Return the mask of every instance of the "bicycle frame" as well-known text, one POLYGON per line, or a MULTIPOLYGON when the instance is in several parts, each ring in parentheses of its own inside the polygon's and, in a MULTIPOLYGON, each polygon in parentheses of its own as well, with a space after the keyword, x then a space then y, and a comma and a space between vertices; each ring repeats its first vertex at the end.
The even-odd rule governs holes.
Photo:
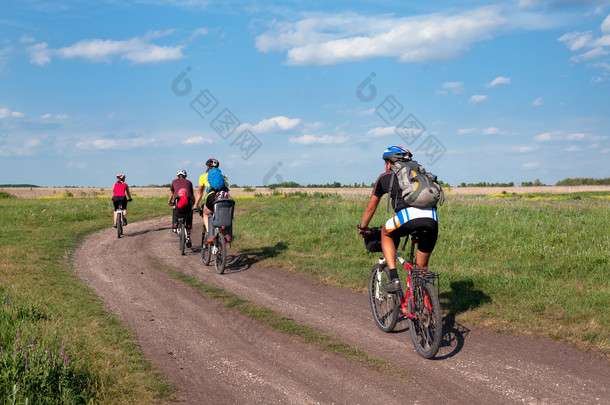
MULTIPOLYGON (((416 267, 415 263, 415 249, 416 241, 411 240, 411 248, 408 262, 396 250, 396 259, 407 271, 407 283, 405 291, 400 290, 399 295, 401 308, 403 315, 413 319, 417 319, 417 314, 413 313, 414 314, 409 313, 407 306, 407 300, 411 300, 411 308, 415 308, 412 291, 412 277, 422 277, 432 281, 438 292, 440 287, 439 274, 422 270, 416 267)), ((379 298, 379 292, 382 287, 381 284, 381 275, 380 272, 377 276, 377 280, 375 288, 375 294, 376 298, 379 298)), ((433 313, 432 307, 426 294, 425 299, 425 304, 429 311, 433 313)), ((379 259, 380 269, 386 264, 385 256, 379 259)))

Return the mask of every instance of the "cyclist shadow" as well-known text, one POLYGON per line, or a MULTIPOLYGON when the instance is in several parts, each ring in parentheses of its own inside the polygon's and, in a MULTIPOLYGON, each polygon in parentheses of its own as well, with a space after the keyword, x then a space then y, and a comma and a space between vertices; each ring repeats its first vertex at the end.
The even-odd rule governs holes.
POLYGON ((443 292, 439 295, 442 309, 445 314, 443 318, 443 337, 439 351, 435 359, 444 359, 453 357, 460 352, 470 331, 467 327, 456 322, 455 318, 458 314, 478 307, 485 303, 491 302, 491 298, 482 291, 475 289, 473 281, 469 280, 463 280, 450 283, 450 291, 443 292))
POLYGON ((288 249, 288 242, 279 242, 274 246, 267 246, 242 250, 240 254, 231 256, 231 260, 227 260, 227 271, 234 272, 240 272, 248 270, 255 264, 266 259, 276 257, 283 251, 288 249))
POLYGON ((128 231, 130 230, 126 227, 124 228, 128 233, 123 233, 122 237, 133 237, 142 235, 147 234, 152 232, 156 232, 169 230, 172 228, 170 227, 162 227, 155 229, 147 229, 139 231, 129 232, 128 231))

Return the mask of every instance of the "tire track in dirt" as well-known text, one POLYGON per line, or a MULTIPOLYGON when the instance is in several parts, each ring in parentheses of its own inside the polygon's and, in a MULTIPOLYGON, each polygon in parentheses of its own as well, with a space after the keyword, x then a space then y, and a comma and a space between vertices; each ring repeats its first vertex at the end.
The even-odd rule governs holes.
MULTIPOLYGON (((169 229, 170 219, 163 218, 129 225, 123 238, 117 239, 112 229, 90 236, 75 253, 75 267, 80 276, 135 333, 145 357, 159 366, 180 389, 183 403, 350 403, 396 402, 431 403, 475 403, 598 404, 607 403, 610 374, 606 360, 554 341, 493 333, 485 329, 468 329, 461 325, 447 323, 443 346, 434 361, 421 359, 413 350, 405 321, 398 324, 396 333, 385 334, 377 329, 372 319, 366 295, 320 285, 307 277, 289 272, 256 266, 255 259, 228 255, 230 262, 224 275, 217 275, 213 266, 202 266, 197 237, 186 256, 179 256, 177 239, 169 229), (310 325, 407 372, 404 378, 398 379, 370 369, 354 360, 330 353, 270 329, 234 311, 229 310, 150 265, 148 257, 153 257, 207 284, 224 289, 258 305, 268 307, 303 324, 310 325)), ((197 223, 192 235, 200 235, 202 225, 197 223)), ((363 278, 368 278, 368 269, 361 269, 363 278)))

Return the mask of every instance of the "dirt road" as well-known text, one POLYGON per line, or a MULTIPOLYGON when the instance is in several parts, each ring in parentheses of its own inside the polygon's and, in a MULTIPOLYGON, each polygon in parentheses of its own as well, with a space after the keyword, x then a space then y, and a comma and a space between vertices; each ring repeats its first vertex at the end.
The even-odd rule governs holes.
MULTIPOLYGON (((610 368, 606 360, 551 340, 499 334, 446 321, 443 344, 435 360, 424 360, 413 351, 405 321, 399 324, 395 333, 385 334, 378 330, 372 319, 366 295, 322 286, 305 277, 284 271, 257 267, 255 254, 247 258, 228 255, 230 262, 225 275, 218 275, 212 267, 202 266, 198 241, 183 257, 179 255, 177 238, 170 231, 170 218, 164 218, 128 225, 123 238, 117 239, 113 228, 89 237, 75 254, 75 267, 80 276, 133 331, 146 358, 158 365, 179 388, 182 403, 193 404, 369 404, 374 403, 467 404, 609 404, 610 368), (331 353, 271 329, 225 307, 151 266, 149 258, 155 258, 208 284, 219 287, 254 303, 268 307, 303 324, 310 325, 406 372, 403 378, 391 377, 350 359, 331 353)), ((201 235, 199 221, 192 235, 201 235)), ((368 277, 368 270, 362 269, 362 278, 368 277)))

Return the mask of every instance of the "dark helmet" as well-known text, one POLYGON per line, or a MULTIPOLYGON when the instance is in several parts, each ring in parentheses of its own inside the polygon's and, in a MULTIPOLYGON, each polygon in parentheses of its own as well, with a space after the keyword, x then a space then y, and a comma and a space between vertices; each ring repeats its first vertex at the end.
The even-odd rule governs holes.
POLYGON ((208 169, 214 168, 218 168, 219 166, 219 162, 217 159, 211 158, 207 160, 206 165, 208 169))
POLYGON ((120 174, 119 174, 116 176, 119 181, 123 181, 124 182, 126 177, 124 176, 126 175, 120 174))
POLYGON ((410 160, 413 154, 407 149, 401 146, 390 146, 384 151, 383 156, 383 160, 394 162, 400 160, 410 160))

